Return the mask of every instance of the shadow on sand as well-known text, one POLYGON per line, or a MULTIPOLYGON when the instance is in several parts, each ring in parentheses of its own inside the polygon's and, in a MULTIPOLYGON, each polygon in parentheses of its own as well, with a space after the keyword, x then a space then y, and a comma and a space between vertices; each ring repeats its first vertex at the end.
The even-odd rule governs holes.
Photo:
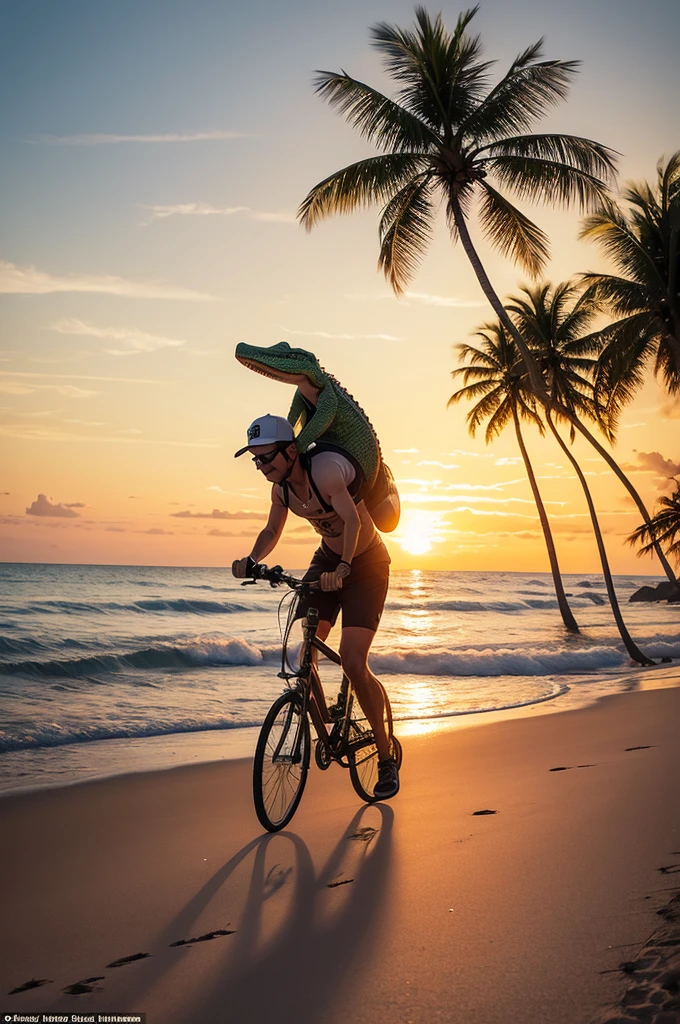
MULTIPOLYGON (((380 804, 362 807, 351 820, 322 867, 317 872, 306 844, 293 832, 261 835, 246 845, 222 866, 157 936, 134 975, 126 977, 117 997, 127 1006, 140 1007, 167 982, 176 985, 177 957, 199 957, 206 946, 219 953, 201 987, 197 979, 205 975, 197 969, 195 986, 178 984, 168 1024, 200 1024, 204 1021, 255 1022, 274 1020, 279 1024, 317 1024, 329 1007, 342 1002, 341 989, 351 970, 359 968, 379 932, 385 898, 389 890, 391 839, 393 811, 380 804), (251 854, 254 860, 242 912, 228 921, 229 932, 216 932, 216 944, 185 941, 197 935, 197 922, 228 898, 227 882, 251 854)), ((71 996, 62 994, 50 1008, 50 1012, 92 1012, 92 1006, 74 1007, 71 996)), ((108 978, 101 974, 93 987, 97 1004, 105 998, 108 978)))
POLYGON ((339 998, 339 991, 350 970, 361 962, 363 952, 377 933, 388 885, 393 811, 381 804, 372 808, 364 807, 356 813, 317 875, 306 844, 292 831, 259 837, 232 858, 174 921, 163 938, 175 937, 190 925, 244 857, 254 850, 255 859, 245 906, 233 936, 221 970, 210 987, 178 1012, 176 1022, 276 1020, 280 1024, 318 1024, 323 1010, 339 998), (265 904, 275 896, 279 905, 274 920, 265 921, 265 904), (288 868, 275 864, 267 871, 267 855, 273 853, 281 861, 288 861, 288 868), (365 814, 370 813, 374 829, 365 824, 365 814), (336 887, 338 875, 347 883, 336 887), (283 844, 293 846, 287 851, 281 850, 283 844))

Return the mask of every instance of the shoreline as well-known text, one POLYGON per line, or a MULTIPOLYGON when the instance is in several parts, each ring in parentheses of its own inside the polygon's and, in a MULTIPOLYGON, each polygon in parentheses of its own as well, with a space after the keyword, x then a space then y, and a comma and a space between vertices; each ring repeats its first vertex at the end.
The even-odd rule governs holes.
MULTIPOLYGON (((51 769, 60 773, 70 770, 76 776, 18 785, 0 786, 0 799, 120 777, 174 769, 195 764, 210 764, 253 758, 260 725, 166 734, 158 736, 114 738, 8 752, 0 757, 0 772, 10 775, 1 758, 11 759, 14 754, 21 770, 21 759, 48 758, 66 760, 68 766, 51 769), (101 768, 83 766, 78 760, 87 755, 101 758, 101 768), (126 766, 116 767, 111 763, 123 759, 126 766)), ((473 710, 420 718, 394 719, 399 737, 425 735, 476 727, 538 715, 562 714, 572 710, 590 708, 600 700, 618 693, 635 692, 680 686, 680 665, 657 664, 654 668, 640 668, 641 678, 632 681, 623 677, 607 681, 620 687, 599 696, 596 691, 597 679, 587 679, 594 691, 584 696, 570 687, 568 675, 556 677, 557 693, 528 703, 479 712, 473 710)))
POLYGON ((587 1024, 603 1005, 619 1004, 629 979, 619 969, 657 928, 672 879, 659 870, 680 860, 680 809, 678 805, 680 689, 675 687, 609 695, 588 708, 486 723, 486 727, 406 737, 402 791, 393 802, 372 806, 360 804, 342 770, 312 771, 299 811, 284 834, 263 835, 252 809, 249 760, 210 763, 111 778, 0 801, 6 841, 0 852, 7 949, 0 971, 6 994, 32 980, 45 983, 5 998, 13 1012, 146 1012, 148 1023, 191 1024, 218 1018, 226 1004, 238 1020, 342 1023, 350 1002, 358 1024, 384 1019, 449 1024, 452 1018, 490 1024, 519 1019, 525 1024, 587 1024), (299 980, 299 963, 308 965, 305 985, 299 980), (68 994, 77 982, 89 990, 68 994))

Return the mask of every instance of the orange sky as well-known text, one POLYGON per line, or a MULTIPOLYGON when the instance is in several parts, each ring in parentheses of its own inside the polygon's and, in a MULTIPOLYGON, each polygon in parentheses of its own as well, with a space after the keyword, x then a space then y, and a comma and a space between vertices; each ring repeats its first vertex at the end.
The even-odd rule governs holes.
MULTIPOLYGON (((275 21, 257 38, 256 23, 262 7, 222 16, 241 20, 217 47, 213 5, 197 20, 188 12, 159 25, 127 5, 107 13, 109 27, 88 22, 74 35, 68 8, 50 29, 15 11, 14 47, 32 58, 4 61, 6 93, 20 97, 8 116, 0 213, 4 227, 0 258, 0 434, 3 450, 0 502, 0 560, 222 566, 247 553, 267 511, 267 492, 251 463, 231 458, 252 418, 264 412, 286 414, 292 389, 251 373, 232 359, 237 341, 268 345, 280 340, 312 350, 369 412, 403 497, 402 525, 386 539, 396 568, 546 570, 548 561, 512 429, 489 448, 467 435, 464 405, 447 410, 455 346, 491 315, 461 248, 453 248, 443 223, 407 296, 397 301, 377 272, 377 212, 324 223, 309 236, 295 223, 295 209, 310 187, 330 172, 370 151, 311 93, 312 68, 337 66, 388 89, 367 39, 367 27, 382 16, 409 25, 413 10, 407 5, 351 4, 343 19, 330 12, 310 28, 299 5, 289 4, 287 26, 275 21), (234 76, 255 44, 262 47, 262 74, 240 90, 234 76), (135 64, 135 50, 154 55, 135 64), (135 66, 134 84, 124 77, 135 66)), ((484 4, 476 24, 501 72, 519 50, 546 32, 546 55, 585 61, 571 98, 540 127, 589 135, 622 152, 621 177, 652 177, 657 158, 678 148, 668 77, 677 78, 677 64, 655 59, 653 19, 590 22, 587 33, 563 7, 526 2, 524 19, 502 22, 504 6, 484 4), (624 53, 634 27, 639 63, 633 90, 624 53)), ((616 451, 651 508, 680 462, 678 416, 650 380, 623 417, 616 451)), ((551 517, 563 571, 598 571, 598 562, 581 493, 556 444, 528 430, 527 442, 551 517)), ((658 573, 654 562, 637 560, 624 538, 640 521, 623 489, 579 438, 574 448, 589 474, 615 571, 658 573)), ((554 254, 546 276, 557 282, 581 270, 605 268, 593 247, 577 241, 579 216, 532 207, 529 212, 552 237, 554 254)), ((275 561, 302 567, 316 544, 305 524, 290 521, 275 561)), ((483 245, 473 220, 472 230, 491 278, 502 297, 523 282, 514 267, 483 245)), ((452 25, 458 8, 444 5, 444 18, 452 25)))

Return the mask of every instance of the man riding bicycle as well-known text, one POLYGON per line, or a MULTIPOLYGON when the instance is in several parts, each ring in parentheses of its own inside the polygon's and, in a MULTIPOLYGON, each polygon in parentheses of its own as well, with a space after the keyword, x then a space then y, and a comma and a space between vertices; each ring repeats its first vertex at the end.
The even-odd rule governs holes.
MULTIPOLYGON (((399 775, 396 761, 390 754, 390 741, 384 726, 387 698, 381 685, 368 666, 368 654, 381 618, 389 582, 389 554, 363 502, 355 503, 351 493, 356 471, 350 460, 337 451, 321 451, 309 462, 300 458, 291 424, 284 418, 268 414, 256 419, 248 429, 248 444, 235 453, 236 458, 249 451, 257 468, 272 485, 268 522, 257 538, 249 556, 233 561, 232 572, 236 578, 246 578, 249 561, 260 562, 274 549, 282 534, 289 510, 308 521, 323 538, 303 579, 319 582, 321 592, 312 599, 319 612, 318 637, 325 640, 342 609, 342 631, 339 651, 344 672, 350 681, 373 732, 378 752, 378 780, 373 793, 378 800, 393 797, 399 791, 399 775)), ((309 599, 300 601, 297 617, 303 617, 310 603, 309 599)))

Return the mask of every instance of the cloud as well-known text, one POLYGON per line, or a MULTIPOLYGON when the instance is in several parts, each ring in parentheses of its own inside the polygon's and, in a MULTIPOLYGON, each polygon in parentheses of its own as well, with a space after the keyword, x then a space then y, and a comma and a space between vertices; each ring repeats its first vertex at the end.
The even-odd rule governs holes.
POLYGON ((76 518, 80 515, 72 509, 75 507, 86 507, 79 503, 74 503, 70 505, 52 503, 45 495, 41 493, 31 506, 26 509, 26 514, 34 516, 44 517, 67 518, 76 518))
POLYGON ((203 440, 190 441, 166 439, 146 438, 122 433, 117 436, 107 436, 95 433, 78 433, 72 430, 52 426, 29 423, 4 422, 0 426, 0 436, 37 441, 95 442, 101 443, 155 445, 194 448, 219 448, 218 444, 203 440))
POLYGON ((105 340, 111 340, 119 342, 126 346, 125 351, 113 350, 105 350, 110 354, 118 355, 143 352, 147 353, 170 347, 180 347, 185 344, 185 340, 179 339, 172 339, 143 332, 136 328, 98 327, 75 318, 70 319, 62 318, 53 324, 50 329, 61 334, 96 337, 105 340))
POLYGON ((660 406, 659 411, 659 415, 664 418, 671 419, 676 419, 680 418, 680 397, 676 398, 673 398, 660 406))
POLYGON ((207 531, 207 536, 222 537, 252 537, 253 534, 252 530, 230 531, 224 531, 218 528, 214 528, 207 531))
POLYGON ((73 385, 53 385, 0 379, 0 393, 16 395, 30 395, 42 391, 54 391, 63 397, 76 398, 87 398, 99 395, 98 391, 83 389, 73 385))
POLYGON ((134 282, 119 277, 107 275, 75 274, 57 276, 38 269, 32 265, 21 267, 7 261, 0 260, 0 294, 47 294, 63 292, 81 292, 107 294, 124 297, 197 301, 217 301, 216 297, 179 286, 166 285, 156 282, 134 282))
POLYGON ((83 146, 93 146, 126 143, 160 144, 205 141, 216 141, 250 137, 243 133, 220 130, 205 132, 152 134, 145 135, 84 133, 69 135, 39 134, 29 137, 26 141, 36 144, 83 146))
POLYGON ((636 452, 637 463, 625 463, 620 466, 624 471, 641 472, 654 474, 657 483, 664 487, 669 480, 680 474, 680 464, 666 458, 659 452, 636 452))
POLYGON ((192 202, 169 205, 145 205, 141 208, 151 211, 151 219, 140 226, 146 226, 154 220, 178 216, 195 216, 204 217, 208 216, 227 217, 242 213, 247 214, 249 219, 263 222, 280 223, 296 223, 296 218, 293 213, 285 212, 271 212, 254 210, 247 206, 237 205, 239 206, 218 207, 204 202, 192 202))
POLYGON ((452 308, 479 308, 485 306, 486 302, 462 300, 456 297, 447 297, 407 291, 404 294, 405 299, 421 304, 429 306, 452 308))
POLYGON ((234 512, 222 511, 218 509, 214 509, 209 513, 202 513, 198 512, 194 513, 188 510, 169 514, 173 517, 178 518, 191 518, 228 520, 235 519, 261 519, 266 518, 264 513, 245 510, 234 512))
POLYGON ((399 299, 391 292, 363 293, 347 293, 346 298, 356 301, 394 300, 406 305, 414 303, 432 307, 455 308, 481 308, 487 305, 484 301, 478 300, 472 301, 454 297, 449 297, 432 294, 408 291, 399 299))
POLYGON ((151 528, 145 531, 139 531, 145 534, 158 536, 167 535, 174 535, 172 531, 167 531, 161 528, 151 528))
POLYGON ((334 334, 321 331, 306 331, 289 329, 279 323, 278 327, 290 335, 299 335, 307 337, 317 337, 330 340, 375 340, 398 341, 402 340, 399 336, 395 336, 387 334, 334 334))
POLYGON ((76 375, 66 374, 11 371, 0 371, 0 377, 9 377, 49 379, 78 380, 82 381, 107 382, 133 384, 157 384, 162 382, 156 380, 132 378, 123 378, 103 376, 76 375))

